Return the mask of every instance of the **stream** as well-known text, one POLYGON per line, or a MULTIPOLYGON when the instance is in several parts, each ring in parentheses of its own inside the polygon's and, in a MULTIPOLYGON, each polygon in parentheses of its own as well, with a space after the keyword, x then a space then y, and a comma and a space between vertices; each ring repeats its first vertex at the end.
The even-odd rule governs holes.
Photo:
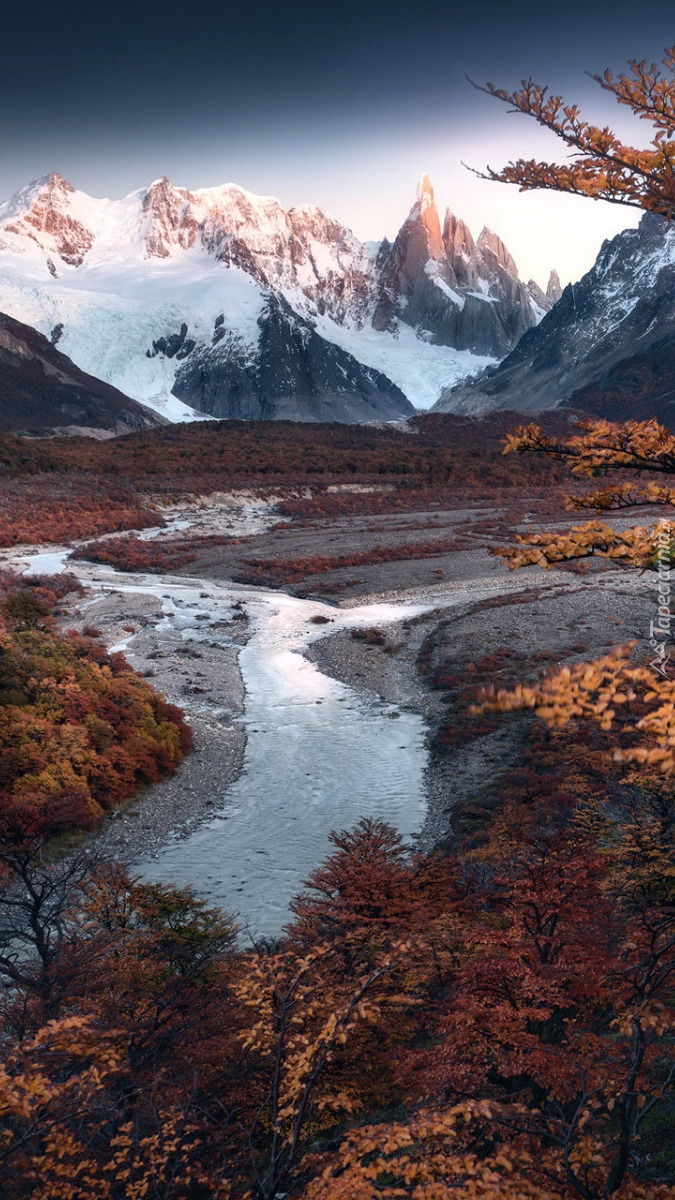
MULTIPOLYGON (((365 606, 341 612, 322 604, 252 589, 244 595, 253 624, 252 635, 239 657, 245 687, 247 743, 242 775, 223 795, 223 807, 216 817, 187 838, 163 850, 156 859, 140 864, 144 874, 152 880, 188 884, 238 917, 242 926, 258 937, 278 934, 287 918, 289 902, 329 849, 329 831, 351 827, 363 816, 385 818, 407 838, 421 829, 426 811, 423 780, 426 758, 423 721, 419 716, 365 700, 352 689, 324 675, 301 654, 313 638, 326 635, 309 618, 328 612, 334 619, 333 629, 402 619, 422 610, 417 606, 365 606)), ((223 600, 242 600, 242 589, 223 588, 223 600)))
MULTIPOLYGON (((289 903, 330 850, 329 832, 353 827, 363 817, 382 818, 409 840, 422 828, 426 813, 424 778, 426 763, 425 724, 419 715, 369 697, 325 675, 303 655, 311 642, 341 630, 397 623, 442 604, 447 607, 527 586, 527 582, 481 579, 440 585, 418 602, 372 603, 344 609, 262 588, 167 575, 131 574, 68 558, 68 548, 15 550, 6 562, 30 574, 73 571, 95 596, 107 593, 113 602, 133 593, 152 598, 152 637, 162 646, 240 649, 232 638, 233 623, 245 609, 250 637, 238 654, 245 691, 244 723, 246 744, 242 773, 230 786, 210 780, 211 818, 192 832, 175 831, 153 857, 135 858, 134 867, 148 880, 192 886, 197 894, 235 915, 243 931, 256 938, 278 936, 289 918, 289 903)), ((226 706, 228 682, 220 666, 221 708, 206 696, 185 700, 180 693, 180 664, 177 660, 169 698, 212 724, 233 719, 226 706)), ((147 634, 147 620, 140 632, 134 628, 109 648, 137 655, 147 634)), ((248 531, 263 527, 270 515, 253 506, 237 518, 248 531)), ((188 759, 177 775, 190 770, 188 759)))
MULTIPOLYGON (((251 636, 238 657, 246 691, 245 724, 247 739, 243 772, 229 789, 224 789, 215 816, 184 839, 171 842, 154 857, 138 860, 134 868, 151 881, 191 885, 199 895, 236 916, 243 930, 255 937, 278 935, 289 916, 289 902, 330 849, 330 831, 353 827, 362 816, 386 819, 408 839, 421 829, 425 815, 424 773, 426 762, 424 721, 418 715, 364 697, 351 688, 324 675, 302 653, 312 641, 342 629, 398 622, 425 610, 425 604, 369 604, 345 610, 259 588, 172 576, 132 575, 66 559, 68 550, 52 548, 46 551, 21 555, 21 566, 28 574, 74 571, 94 591, 150 594, 160 601, 162 616, 155 625, 193 643, 226 637, 217 630, 236 605, 246 604, 251 636), (331 626, 311 623, 318 614, 332 621, 331 626)), ((133 633, 110 649, 127 651, 133 633)))

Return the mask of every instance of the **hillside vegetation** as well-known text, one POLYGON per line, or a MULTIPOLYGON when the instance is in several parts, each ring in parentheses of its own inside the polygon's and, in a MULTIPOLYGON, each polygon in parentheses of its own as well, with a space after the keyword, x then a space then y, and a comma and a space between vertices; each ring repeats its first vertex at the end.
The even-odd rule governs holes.
MULTIPOLYGON (((288 512, 296 518, 338 512, 392 512, 441 506, 484 491, 545 488, 564 479, 564 471, 555 463, 534 461, 516 464, 502 456, 501 439, 514 422, 507 414, 479 421, 449 416, 416 417, 407 427, 297 424, 289 422, 248 423, 232 421, 175 426, 128 435, 101 443, 91 438, 65 438, 34 442, 0 434, 0 474, 5 480, 0 498, 0 546, 71 540, 163 523, 158 502, 238 488, 287 497, 288 512), (345 484, 383 488, 375 495, 329 493, 328 487, 345 484), (309 487, 319 508, 296 494, 309 487)), ((567 421, 551 418, 552 428, 568 429, 567 421)))
POLYGON ((79 587, 71 576, 21 578, 4 571, 0 577, 0 809, 19 813, 32 813, 45 833, 90 826, 146 785, 173 771, 191 745, 191 735, 180 710, 171 705, 131 668, 121 653, 108 653, 92 629, 88 635, 61 631, 52 615, 60 599, 79 587))

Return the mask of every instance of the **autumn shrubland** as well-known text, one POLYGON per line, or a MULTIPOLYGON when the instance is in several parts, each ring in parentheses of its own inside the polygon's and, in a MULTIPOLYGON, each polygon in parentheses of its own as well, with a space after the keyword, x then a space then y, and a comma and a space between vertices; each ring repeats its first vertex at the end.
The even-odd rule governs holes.
POLYGON ((120 868, 75 851, 65 860, 46 857, 40 815, 3 811, 0 973, 10 985, 3 991, 0 1150, 7 1197, 261 1197, 433 1197, 455 1194, 497 1200, 621 1197, 631 1200, 665 1200, 673 1195, 672 1011, 673 949, 672 790, 662 784, 639 788, 603 779, 597 745, 595 774, 588 770, 588 750, 556 774, 556 746, 539 751, 539 786, 513 782, 475 836, 442 855, 411 855, 393 829, 372 820, 334 836, 332 852, 296 899, 284 938, 248 948, 229 920, 185 891, 135 882, 120 868))
POLYGON ((465 548, 468 543, 457 536, 426 540, 420 540, 397 546, 379 546, 370 550, 358 551, 341 555, 316 555, 305 558, 291 558, 279 557, 271 559, 243 558, 245 568, 237 573, 236 580, 243 582, 271 586, 302 581, 311 576, 324 574, 338 568, 363 566, 383 562, 414 560, 437 557, 446 553, 465 548))
POLYGON ((65 827, 88 827, 146 785, 173 771, 190 746, 190 734, 179 710, 165 702, 128 664, 121 653, 109 654, 96 637, 60 629, 53 615, 60 599, 80 588, 73 576, 23 578, 5 571, 0 576, 0 746, 2 753, 0 784, 5 802, 20 811, 38 811, 45 830, 54 819, 55 831, 64 825, 64 812, 69 812, 65 827))
POLYGON ((142 539, 131 533, 118 538, 112 537, 84 544, 73 553, 73 558, 110 565, 119 570, 158 573, 169 572, 195 561, 197 552, 213 549, 220 546, 237 546, 249 539, 217 534, 187 537, 164 538, 160 541, 142 539))
POLYGON ((129 529, 140 529, 163 524, 164 519, 160 512, 152 509, 144 498, 127 482, 120 484, 104 478, 87 478, 76 472, 73 477, 49 474, 3 480, 0 489, 0 548, 9 548, 18 545, 53 542, 57 543, 129 529))
MULTIPOLYGON (((500 440, 509 423, 500 415, 478 428, 465 418, 427 416, 414 419, 406 429, 335 425, 301 425, 288 422, 247 423, 232 421, 169 427, 100 442, 85 438, 58 438, 31 443, 5 434, 0 436, 0 546, 70 541, 163 524, 164 504, 237 488, 277 497, 281 512, 297 521, 342 515, 440 510, 485 492, 493 499, 530 489, 543 500, 552 484, 564 479, 564 467, 536 461, 517 468, 501 455, 500 440)), ((565 430, 566 422, 553 419, 553 429, 565 430)))

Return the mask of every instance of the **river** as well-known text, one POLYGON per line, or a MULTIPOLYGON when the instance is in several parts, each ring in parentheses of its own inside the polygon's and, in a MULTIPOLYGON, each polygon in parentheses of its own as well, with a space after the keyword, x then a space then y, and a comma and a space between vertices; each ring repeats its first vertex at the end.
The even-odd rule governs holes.
MULTIPOLYGON (((237 916, 242 928, 255 937, 278 935, 287 919, 289 902, 330 849, 330 830, 353 827, 361 817, 379 817, 392 824, 408 839, 421 829, 425 815, 424 771, 426 765, 425 726, 419 715, 364 697, 346 685, 324 675, 303 653, 313 640, 326 635, 326 627, 310 620, 318 615, 331 619, 330 631, 398 622, 425 610, 424 604, 372 604, 343 609, 258 588, 214 583, 209 580, 126 574, 66 559, 68 550, 54 548, 21 556, 22 567, 30 574, 73 570, 89 588, 151 594, 162 603, 158 629, 171 630, 192 643, 220 637, 217 626, 236 604, 245 603, 252 632, 239 657, 246 695, 245 720, 247 739, 243 772, 229 790, 224 788, 215 817, 185 839, 173 841, 154 857, 134 864, 148 880, 192 885, 199 894, 237 916)), ((126 650, 134 634, 110 648, 126 650)))
MULTIPOLYGON (((333 629, 402 619, 420 610, 420 606, 371 605, 342 611, 317 603, 251 589, 244 594, 254 629, 239 658, 245 687, 247 742, 243 773, 222 797, 222 809, 213 820, 141 867, 150 879, 190 884, 234 914, 256 936, 277 934, 286 920, 289 901, 328 851, 330 830, 352 827, 362 816, 374 816, 390 821, 407 838, 422 828, 426 809, 424 797, 424 724, 419 716, 365 700, 347 686, 325 676, 302 653, 319 634, 309 618, 328 612, 334 619, 333 629)), ((242 599, 242 589, 223 589, 223 601, 242 599)))
MULTIPOLYGON (((154 856, 136 859, 133 867, 149 880, 191 885, 199 895, 235 914, 243 930, 255 937, 279 935, 288 919, 290 901, 330 850, 329 832, 354 826, 361 817, 378 817, 394 825, 407 840, 421 830, 425 817, 425 727, 421 716, 368 697, 325 675, 303 655, 312 641, 325 636, 329 626, 312 622, 318 616, 331 621, 330 631, 395 623, 440 606, 449 607, 528 587, 528 582, 502 578, 450 581, 426 590, 420 602, 374 603, 343 609, 261 588, 177 576, 132 575, 67 558, 67 547, 12 551, 3 556, 7 564, 34 574, 72 570, 88 588, 115 596, 135 594, 152 598, 154 634, 162 641, 227 646, 233 654, 232 618, 245 607, 250 635, 238 655, 245 691, 246 748, 242 773, 228 786, 211 779, 210 795, 217 800, 212 819, 184 837, 181 829, 154 856)), ((257 531, 274 518, 268 505, 253 505, 228 518, 229 530, 257 531)), ((229 721, 226 708, 180 696, 178 674, 172 698, 191 712, 217 722, 221 714, 229 721)), ((133 653, 146 633, 133 629, 109 648, 133 653)), ((567 585, 567 577, 553 572, 544 587, 567 585)), ((190 769, 188 761, 179 770, 178 781, 190 769)), ((146 531, 145 536, 162 536, 161 531, 146 531)), ((152 805, 152 792, 142 803, 152 805)))

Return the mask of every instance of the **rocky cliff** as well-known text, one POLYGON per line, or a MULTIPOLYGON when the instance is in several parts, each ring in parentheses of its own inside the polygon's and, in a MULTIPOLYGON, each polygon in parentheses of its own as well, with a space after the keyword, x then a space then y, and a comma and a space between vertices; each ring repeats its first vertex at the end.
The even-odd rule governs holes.
POLYGON ((442 227, 429 177, 424 176, 419 186, 417 200, 380 267, 379 289, 373 317, 373 325, 379 329, 393 328, 400 320, 410 325, 432 342, 499 358, 509 352, 526 330, 535 326, 553 302, 536 284, 526 285, 520 280, 515 262, 499 237, 485 227, 475 242, 465 222, 447 210, 442 227))
POLYGON ((537 327, 527 331, 513 351, 496 367, 489 370, 473 382, 445 392, 436 406, 438 411, 473 412, 499 408, 534 412, 565 404, 611 417, 660 415, 671 422, 675 389, 673 342, 675 338, 675 229, 659 216, 645 215, 637 229, 626 230, 604 244, 593 268, 577 283, 566 287, 560 299, 537 327))
POLYGON ((191 191, 163 178, 117 202, 91 198, 54 173, 23 190, 0 209, 0 307, 48 336, 58 327, 63 348, 78 365, 171 419, 249 414, 250 418, 292 413, 295 419, 371 420, 404 417, 412 412, 411 401, 428 405, 446 385, 506 354, 550 306, 550 298, 533 284, 524 285, 508 252, 496 234, 483 230, 476 242, 463 221, 448 212, 442 225, 430 182, 423 178, 416 203, 392 245, 361 243, 347 227, 315 206, 303 205, 287 210, 273 197, 256 196, 233 184, 191 191))

